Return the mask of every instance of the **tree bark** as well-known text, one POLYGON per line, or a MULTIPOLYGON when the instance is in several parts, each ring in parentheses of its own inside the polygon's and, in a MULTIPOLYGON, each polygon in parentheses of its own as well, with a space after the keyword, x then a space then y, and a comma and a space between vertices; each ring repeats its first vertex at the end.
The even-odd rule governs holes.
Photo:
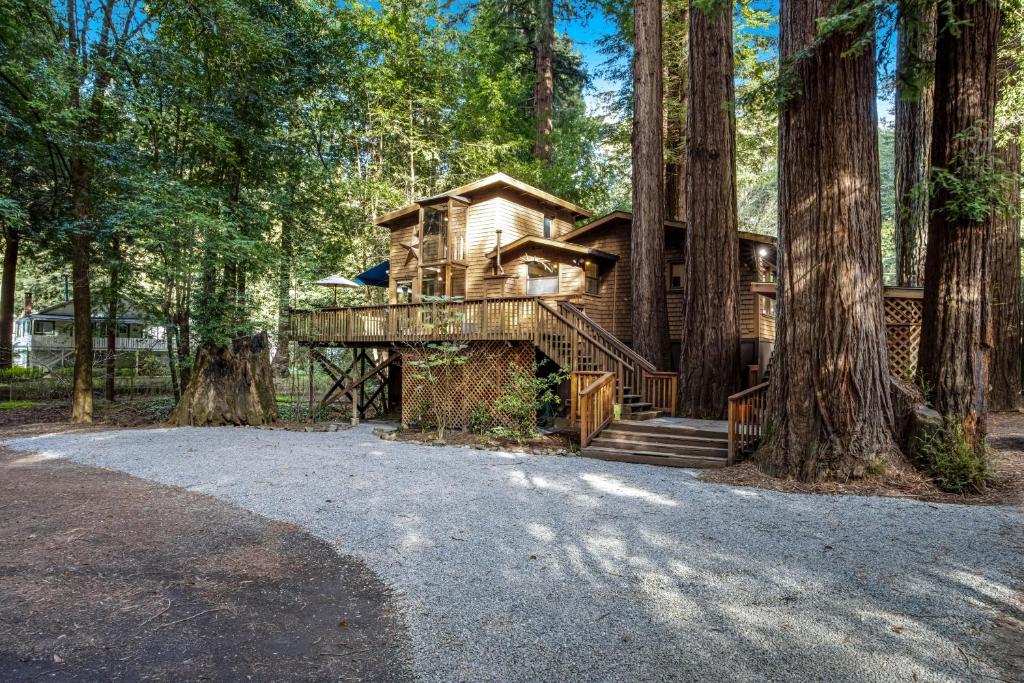
POLYGON ((537 33, 535 49, 535 68, 534 105, 535 131, 534 157, 539 161, 549 162, 551 154, 551 134, 553 130, 553 96, 554 78, 553 69, 555 45, 554 23, 554 0, 537 0, 537 33))
POLYGON ((688 0, 666 0, 663 11, 665 26, 663 39, 664 73, 665 146, 666 150, 665 169, 665 218, 682 221, 686 219, 686 140, 688 81, 688 36, 688 0))
POLYGON ((108 301, 106 332, 106 352, 104 360, 105 375, 104 392, 105 400, 110 401, 115 401, 116 349, 118 309, 118 302, 120 286, 119 278, 120 274, 120 248, 119 239, 116 235, 112 241, 110 270, 110 289, 108 301))
POLYGON ((207 342, 199 346, 191 378, 171 416, 171 422, 179 426, 234 425, 260 425, 274 422, 277 418, 277 408, 265 334, 237 338, 232 345, 222 346, 207 342))
POLYGON ((778 334, 770 381, 767 437, 756 456, 762 469, 776 476, 793 476, 807 481, 864 476, 868 463, 896 455, 882 296, 880 182, 877 134, 874 18, 868 18, 861 26, 819 38, 817 21, 835 10, 835 0, 783 1, 780 19, 780 54, 784 68, 790 69, 795 90, 780 112, 779 175, 780 274, 777 315, 778 334), (851 48, 869 32, 868 44, 857 50, 851 48))
POLYGON ((634 117, 632 135, 633 186, 632 191, 633 219, 631 234, 632 301, 633 345, 636 352, 661 369, 670 368, 672 363, 667 317, 664 244, 664 204, 663 101, 661 51, 661 9, 659 0, 635 0, 634 7, 635 46, 633 62, 634 96, 634 117))
MULTIPOLYGON (((944 416, 960 422, 977 443, 984 438, 991 340, 990 302, 988 288, 989 256, 992 228, 991 217, 979 220, 965 214, 955 196, 941 186, 933 197, 929 226, 921 344, 918 367, 933 407, 944 416)), ((965 181, 992 160, 996 83, 996 60, 999 32, 999 3, 986 0, 952 0, 950 17, 940 13, 940 22, 958 21, 957 30, 942 25, 937 41, 932 166, 943 170, 965 181)))
POLYGON ((277 376, 284 377, 288 375, 290 362, 288 340, 288 330, 290 301, 289 297, 294 253, 293 234, 294 225, 290 215, 286 215, 281 222, 280 253, 278 267, 277 297, 278 301, 278 334, 275 354, 272 363, 273 372, 277 376))
MULTIPOLYGON (((1007 212, 997 212, 993 219, 990 291, 991 295, 993 344, 990 371, 989 407, 997 412, 1021 409, 1022 372, 1021 309, 1020 198, 1021 194, 1021 129, 1019 123, 1010 127, 1005 143, 996 147, 996 157, 1001 160, 1010 179, 1007 202, 1014 210, 1007 212)), ((999 62, 999 92, 1012 93, 1017 86, 1018 68, 1012 55, 1005 55, 999 62)), ((1003 35, 1008 37, 1008 49, 1015 51, 1020 49, 1020 35, 1009 36, 1004 27, 1003 35)))
POLYGON ((14 305, 16 282, 16 273, 20 244, 20 234, 17 228, 13 226, 8 226, 5 231, 5 246, 2 275, 0 279, 0 368, 11 368, 13 360, 14 305))
MULTIPOLYGON (((75 356, 72 397, 72 421, 78 423, 92 422, 93 406, 93 343, 91 323, 90 261, 91 253, 91 236, 81 228, 72 237, 72 287, 73 299, 75 356)), ((77 159, 73 164, 81 163, 77 159)))
POLYGON ((724 416, 729 396, 739 388, 740 364, 739 281, 735 152, 734 79, 731 2, 722 2, 689 13, 689 62, 691 69, 688 90, 686 162, 687 176, 686 252, 682 347, 680 362, 681 412, 684 416, 715 419, 724 416))
POLYGON ((921 82, 935 57, 935 33, 936 5, 926 0, 903 0, 898 21, 897 74, 895 113, 895 239, 897 258, 897 281, 900 286, 923 286, 928 221, 928 196, 926 185, 930 163, 934 79, 921 82))

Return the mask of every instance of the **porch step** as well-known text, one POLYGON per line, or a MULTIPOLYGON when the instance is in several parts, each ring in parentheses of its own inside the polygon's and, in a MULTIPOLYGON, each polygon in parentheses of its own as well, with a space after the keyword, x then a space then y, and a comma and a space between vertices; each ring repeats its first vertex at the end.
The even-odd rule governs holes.
POLYGON ((641 412, 649 412, 653 405, 651 402, 644 402, 636 401, 634 402, 627 402, 622 404, 622 408, 624 412, 636 413, 641 412))
POLYGON ((727 428, 718 422, 662 418, 643 421, 631 420, 629 415, 620 420, 615 421, 581 451, 581 456, 625 462, 683 467, 708 468, 726 466, 728 457, 728 445, 727 428))
POLYGON ((724 467, 726 463, 726 457, 711 457, 698 455, 672 454, 648 451, 639 451, 602 448, 591 445, 581 450, 581 456, 610 461, 678 467, 697 468, 713 468, 724 467))
POLYGON ((659 417, 662 415, 661 411, 652 410, 632 412, 624 410, 621 415, 621 419, 625 421, 644 421, 659 417))

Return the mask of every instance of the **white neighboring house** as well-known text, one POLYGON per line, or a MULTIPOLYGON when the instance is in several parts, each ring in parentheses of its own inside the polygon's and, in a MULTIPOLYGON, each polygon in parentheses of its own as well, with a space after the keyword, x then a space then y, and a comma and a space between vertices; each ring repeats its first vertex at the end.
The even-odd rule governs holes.
MULTIPOLYGON (((50 369, 73 365, 74 360, 73 305, 72 300, 35 312, 31 309, 31 299, 27 295, 25 313, 15 320, 13 346, 13 364, 22 367, 40 367, 50 369)), ((160 354, 161 362, 166 362, 166 348, 163 328, 147 321, 129 305, 125 305, 124 313, 117 319, 116 353, 118 366, 129 366, 137 363, 140 355, 146 352, 160 354)), ((92 316, 92 327, 94 362, 99 363, 105 358, 107 348, 105 311, 94 309, 92 316)))

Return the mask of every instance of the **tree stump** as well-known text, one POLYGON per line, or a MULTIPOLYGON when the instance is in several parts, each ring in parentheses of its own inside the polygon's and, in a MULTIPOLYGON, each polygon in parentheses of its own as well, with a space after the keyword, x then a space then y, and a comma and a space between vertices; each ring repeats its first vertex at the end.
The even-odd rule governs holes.
POLYGON ((265 334, 237 337, 229 346, 203 343, 198 350, 189 382, 171 416, 171 423, 180 426, 245 425, 260 425, 274 422, 278 417, 273 380, 265 334))

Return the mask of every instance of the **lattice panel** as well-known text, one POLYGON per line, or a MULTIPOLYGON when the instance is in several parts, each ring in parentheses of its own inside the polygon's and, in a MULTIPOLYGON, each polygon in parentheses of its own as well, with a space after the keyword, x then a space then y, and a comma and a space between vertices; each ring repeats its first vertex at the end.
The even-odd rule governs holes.
MULTIPOLYGON (((451 369, 435 387, 425 381, 424 372, 409 361, 426 359, 431 349, 419 347, 404 347, 401 352, 403 356, 402 424, 421 424, 425 415, 430 422, 438 412, 444 417, 447 428, 462 428, 467 426, 469 415, 478 404, 485 404, 493 413, 495 402, 509 383, 513 367, 532 372, 534 357, 533 345, 498 341, 472 342, 465 352, 468 357, 465 364, 451 369)), ((494 414, 495 423, 507 422, 507 416, 494 414)))
POLYGON ((915 374, 921 335, 922 307, 922 299, 899 298, 887 297, 884 301, 891 372, 904 378, 912 380, 915 374))

